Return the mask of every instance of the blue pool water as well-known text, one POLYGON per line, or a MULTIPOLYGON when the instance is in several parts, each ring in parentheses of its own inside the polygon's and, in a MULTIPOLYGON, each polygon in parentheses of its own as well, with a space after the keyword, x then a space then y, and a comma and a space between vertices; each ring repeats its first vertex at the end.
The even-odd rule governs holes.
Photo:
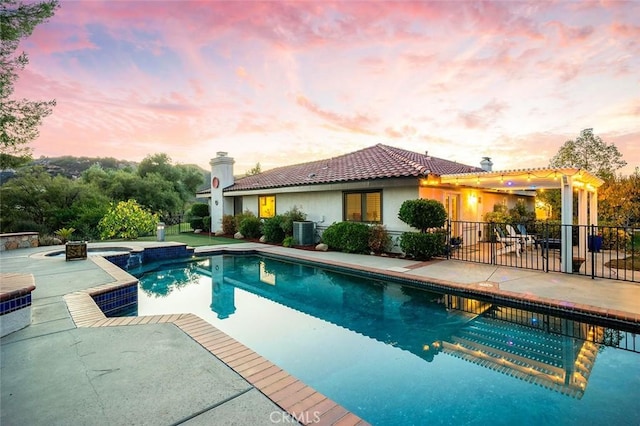
POLYGON ((640 353, 583 341, 580 336, 588 336, 624 347, 640 349, 640 339, 631 333, 596 327, 551 315, 497 306, 452 295, 444 295, 400 285, 257 256, 215 256, 191 262, 170 264, 141 276, 138 297, 138 315, 192 312, 232 336, 301 380, 374 425, 473 424, 634 424, 640 424, 637 393, 640 388, 640 353))

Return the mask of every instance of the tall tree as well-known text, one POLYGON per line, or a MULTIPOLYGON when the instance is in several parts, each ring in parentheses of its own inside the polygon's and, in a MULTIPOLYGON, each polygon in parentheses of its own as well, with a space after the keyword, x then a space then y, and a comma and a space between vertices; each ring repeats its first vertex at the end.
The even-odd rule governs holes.
POLYGON ((15 54, 21 39, 30 36, 36 26, 50 18, 59 6, 58 0, 53 0, 36 3, 26 3, 16 0, 1 0, 0 5, 0 169, 13 167, 26 162, 30 159, 31 150, 28 144, 39 136, 38 128, 41 124, 44 117, 50 114, 56 100, 46 101, 30 101, 26 99, 11 99, 14 90, 13 86, 18 77, 18 72, 24 68, 28 62, 28 57, 25 52, 15 54))
POLYGON ((634 173, 627 177, 619 176, 609 180, 598 190, 599 214, 599 218, 607 224, 619 226, 636 226, 640 225, 640 167, 636 167, 634 173))
POLYGON ((566 141, 555 156, 550 161, 549 167, 571 167, 582 168, 605 180, 609 179, 614 177, 617 170, 623 167, 628 163, 622 159, 622 155, 614 144, 607 144, 598 136, 594 135, 593 129, 584 129, 576 139, 566 141))

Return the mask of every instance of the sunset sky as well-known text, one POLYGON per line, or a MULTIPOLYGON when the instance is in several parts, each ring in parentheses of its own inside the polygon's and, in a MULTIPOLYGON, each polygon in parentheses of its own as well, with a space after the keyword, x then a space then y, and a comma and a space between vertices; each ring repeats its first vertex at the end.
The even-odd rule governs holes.
POLYGON ((601 1, 590 3, 565 1, 439 2, 315 2, 63 1, 52 20, 39 26, 20 46, 31 58, 16 86, 15 96, 38 100, 57 99, 57 105, 42 127, 40 137, 32 144, 34 157, 66 155, 112 157, 137 161, 152 153, 166 153, 177 163, 196 164, 205 168, 217 151, 226 151, 236 159, 236 173, 244 173, 260 161, 262 169, 331 157, 382 143, 478 166, 482 156, 491 156, 495 170, 545 166, 566 140, 576 138, 582 129, 590 128, 606 142, 615 144, 629 165, 620 171, 627 175, 640 165, 640 2, 601 1))

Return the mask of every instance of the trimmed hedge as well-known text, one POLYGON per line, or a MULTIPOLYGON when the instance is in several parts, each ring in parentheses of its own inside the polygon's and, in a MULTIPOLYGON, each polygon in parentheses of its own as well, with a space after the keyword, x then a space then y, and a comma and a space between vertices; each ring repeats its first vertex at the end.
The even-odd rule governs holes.
POLYGON ((443 233, 427 233, 405 232, 401 235, 400 242, 400 247, 407 255, 419 260, 429 260, 433 257, 443 254, 443 250, 445 247, 445 238, 443 233))
POLYGON ((370 230, 369 226, 363 223, 353 222, 339 222, 331 224, 323 233, 322 238, 323 242, 331 249, 348 253, 369 253, 369 242, 370 230))

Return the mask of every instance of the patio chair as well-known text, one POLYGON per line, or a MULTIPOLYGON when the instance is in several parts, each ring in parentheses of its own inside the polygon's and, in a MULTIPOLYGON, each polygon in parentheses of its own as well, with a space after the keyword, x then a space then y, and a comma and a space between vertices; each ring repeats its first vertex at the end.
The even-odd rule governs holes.
POLYGON ((508 224, 507 223, 506 228, 509 234, 509 237, 514 238, 519 238, 526 248, 526 246, 532 246, 534 243, 534 239, 530 236, 526 234, 526 228, 524 234, 522 231, 518 232, 516 232, 516 231, 512 225, 508 224))
POLYGON ((525 239, 526 242, 527 240, 527 244, 533 245, 534 244, 537 237, 536 235, 528 233, 524 224, 519 224, 518 223, 517 228, 520 233, 525 239))
POLYGON ((521 256, 522 241, 520 237, 516 237, 506 236, 500 228, 496 227, 495 232, 497 240, 502 246, 501 248, 496 251, 496 255, 501 255, 513 252, 515 252, 517 257, 521 256))

